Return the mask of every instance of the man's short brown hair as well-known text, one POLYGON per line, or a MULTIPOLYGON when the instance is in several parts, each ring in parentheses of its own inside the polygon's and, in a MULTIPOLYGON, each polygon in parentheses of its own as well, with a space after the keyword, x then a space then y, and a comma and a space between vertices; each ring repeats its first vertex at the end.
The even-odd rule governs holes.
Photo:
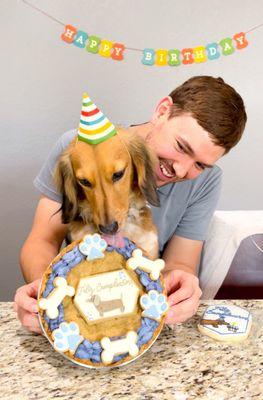
POLYGON ((169 94, 173 100, 173 105, 170 112, 169 119, 185 113, 190 113, 192 117, 196 119, 200 126, 209 133, 214 143, 225 148, 226 153, 237 144, 241 137, 244 130, 247 119, 245 108, 242 98, 230 85, 226 84, 222 78, 216 78, 209 76, 197 76, 188 80, 169 94))

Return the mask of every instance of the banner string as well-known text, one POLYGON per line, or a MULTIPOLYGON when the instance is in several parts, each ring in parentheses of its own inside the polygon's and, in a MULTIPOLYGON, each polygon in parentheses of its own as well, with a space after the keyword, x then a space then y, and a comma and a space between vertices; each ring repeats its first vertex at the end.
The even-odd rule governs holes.
MULTIPOLYGON (((66 24, 49 14, 43 10, 37 7, 26 0, 22 0, 23 3, 32 8, 36 10, 59 24, 63 26, 66 26, 66 24)), ((263 25, 263 21, 262 23, 255 26, 246 31, 245 34, 249 33, 253 31, 262 27, 263 25)), ((143 52, 143 49, 133 48, 135 47, 129 47, 125 46, 125 49, 134 51, 143 52)))
POLYGON ((48 13, 32 4, 25 0, 23 0, 21 1, 30 7, 38 11, 44 15, 48 17, 54 21, 62 25, 63 26, 67 25, 65 24, 52 16, 53 15, 48 14, 48 13))

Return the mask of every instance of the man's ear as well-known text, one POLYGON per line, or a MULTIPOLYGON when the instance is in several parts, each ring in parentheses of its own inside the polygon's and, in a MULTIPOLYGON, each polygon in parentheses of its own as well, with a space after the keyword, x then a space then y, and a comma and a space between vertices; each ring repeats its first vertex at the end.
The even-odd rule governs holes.
POLYGON ((133 137, 128 143, 128 149, 132 160, 134 172, 134 185, 136 185, 147 201, 151 204, 155 206, 159 206, 160 205, 156 188, 156 183, 154 167, 155 165, 155 161, 157 162, 152 155, 142 139, 138 137, 133 137))
POLYGON ((155 123, 161 119, 168 119, 170 112, 171 106, 173 105, 173 101, 171 97, 170 96, 166 96, 158 103, 156 107, 150 122, 155 123))

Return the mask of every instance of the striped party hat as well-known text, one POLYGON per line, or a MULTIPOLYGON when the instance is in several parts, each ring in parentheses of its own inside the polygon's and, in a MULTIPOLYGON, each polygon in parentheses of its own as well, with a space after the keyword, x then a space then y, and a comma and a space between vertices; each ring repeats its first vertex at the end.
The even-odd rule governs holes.
POLYGON ((97 144, 108 139, 116 134, 117 132, 115 127, 102 112, 98 109, 96 105, 92 102, 87 93, 83 93, 82 106, 80 121, 78 131, 78 140, 86 142, 90 144, 97 144))

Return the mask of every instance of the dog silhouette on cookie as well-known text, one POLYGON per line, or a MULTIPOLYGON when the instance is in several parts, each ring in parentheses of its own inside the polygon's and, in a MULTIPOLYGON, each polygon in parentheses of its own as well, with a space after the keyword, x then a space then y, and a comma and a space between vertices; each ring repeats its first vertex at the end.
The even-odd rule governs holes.
POLYGON ((118 309, 122 312, 124 311, 124 307, 125 308, 123 303, 122 298, 118 298, 109 300, 101 300, 101 299, 99 295, 94 295, 88 300, 91 302, 92 302, 98 311, 100 315, 100 316, 104 316, 104 313, 118 309))

